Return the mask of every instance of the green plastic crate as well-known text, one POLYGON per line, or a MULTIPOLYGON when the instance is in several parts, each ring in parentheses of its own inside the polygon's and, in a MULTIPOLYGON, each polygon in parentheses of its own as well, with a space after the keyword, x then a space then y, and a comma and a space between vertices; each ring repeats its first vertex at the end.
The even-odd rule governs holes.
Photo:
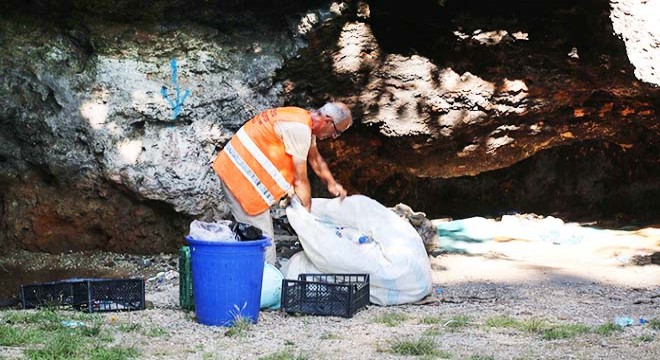
POLYGON ((194 304, 192 282, 191 266, 190 247, 188 246, 183 246, 179 251, 179 303, 181 307, 186 310, 194 310, 194 304))

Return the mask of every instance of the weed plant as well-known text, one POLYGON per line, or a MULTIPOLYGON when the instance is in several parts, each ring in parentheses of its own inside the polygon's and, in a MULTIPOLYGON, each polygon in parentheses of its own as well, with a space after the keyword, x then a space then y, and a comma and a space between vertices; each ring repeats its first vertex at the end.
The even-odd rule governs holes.
POLYGON ((605 336, 609 336, 616 332, 618 332, 622 331, 622 327, 618 325, 613 323, 607 323, 599 326, 594 329, 594 332, 601 335, 605 336))
POLYGON ((470 317, 466 315, 458 315, 453 317, 444 324, 447 327, 451 329, 456 329, 470 325, 470 317))
POLYGON ((544 319, 540 318, 533 318, 521 321, 519 325, 519 329, 526 332, 537 333, 541 333, 547 330, 550 326, 548 322, 544 319))
POLYGON ((328 332, 324 332, 326 333, 321 334, 320 339, 323 340, 332 340, 341 339, 341 336, 337 334, 328 332))
POLYGON ((420 321, 421 324, 438 324, 442 322, 442 320, 440 317, 436 316, 424 316, 420 321))
POLYGON ((246 336, 252 324, 251 323, 249 318, 238 316, 234 321, 233 325, 225 332, 225 335, 229 337, 242 337, 246 336))
POLYGON ((391 345, 390 352, 399 355, 426 356, 448 357, 447 354, 436 348, 435 342, 432 338, 426 337, 421 337, 421 338, 412 340, 410 339, 405 339, 396 341, 391 345))
POLYGON ((393 327, 398 325, 402 323, 408 319, 408 317, 406 314, 397 312, 384 313, 386 314, 379 315, 374 318, 374 322, 382 323, 388 326, 393 327))
POLYGON ((649 327, 652 329, 656 330, 660 330, 660 318, 654 318, 649 321, 649 327))
POLYGON ((264 357, 260 357, 259 360, 307 360, 311 358, 306 355, 302 354, 297 354, 293 353, 290 349, 286 349, 281 351, 273 353, 264 357))
POLYGON ((583 324, 563 324, 554 326, 549 329, 545 330, 542 337, 546 340, 569 339, 581 334, 589 332, 589 327, 583 324))
POLYGON ((500 328, 517 328, 521 326, 521 322, 513 317, 507 316, 497 316, 487 319, 485 326, 489 327, 500 328))
POLYGON ((160 327, 156 326, 143 330, 143 334, 150 337, 161 337, 169 335, 169 333, 164 329, 160 327))
POLYGON ((644 343, 651 342, 654 340, 654 336, 650 334, 641 334, 643 335, 639 335, 636 339, 639 343, 644 343))

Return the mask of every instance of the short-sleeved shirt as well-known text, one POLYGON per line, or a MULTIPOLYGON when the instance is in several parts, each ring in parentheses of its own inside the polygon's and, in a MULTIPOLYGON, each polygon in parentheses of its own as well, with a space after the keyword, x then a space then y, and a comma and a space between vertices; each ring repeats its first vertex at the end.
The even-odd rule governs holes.
POLYGON ((310 128, 304 124, 296 122, 278 122, 273 126, 277 134, 282 140, 284 144, 286 153, 290 154, 296 160, 303 161, 307 161, 308 152, 310 148, 316 141, 315 137, 312 133, 310 128))

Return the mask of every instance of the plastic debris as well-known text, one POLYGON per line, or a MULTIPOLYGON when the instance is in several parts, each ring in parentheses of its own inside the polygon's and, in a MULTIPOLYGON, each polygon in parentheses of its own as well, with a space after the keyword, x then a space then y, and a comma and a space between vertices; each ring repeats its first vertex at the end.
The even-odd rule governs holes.
POLYGON ((615 324, 621 327, 633 326, 633 319, 629 317, 616 317, 614 321, 615 324))
POLYGON ((148 278, 148 280, 146 281, 152 282, 163 283, 164 281, 168 281, 178 277, 179 275, 177 271, 173 270, 169 270, 166 272, 160 272, 156 275, 154 277, 148 278))
POLYGON ((444 251, 452 253, 465 253, 474 254, 487 253, 490 248, 490 243, 493 239, 494 229, 498 224, 493 220, 489 220, 481 217, 470 218, 440 223, 436 224, 438 231, 440 248, 444 251))
POLYGON ((441 300, 439 301, 444 301, 444 290, 442 288, 438 288, 436 291, 437 298, 441 300))
POLYGON ((63 320, 60 322, 62 326, 69 328, 73 328, 84 327, 85 325, 85 323, 80 321, 72 320, 63 320))
POLYGON ((216 222, 212 222, 212 223, 195 220, 190 224, 190 229, 189 236, 197 240, 208 241, 219 241, 232 242, 239 241, 238 236, 230 229, 231 221, 227 220, 223 220, 216 222))
POLYGON ((282 281, 284 277, 280 271, 275 266, 266 263, 264 267, 264 272, 262 281, 262 285, 260 303, 260 309, 270 309, 272 310, 279 309, 281 305, 282 281))
POLYGON ((239 241, 260 240, 263 236, 262 230, 256 227, 246 223, 239 222, 235 222, 231 224, 231 229, 236 235, 239 241))
POLYGON ((359 237, 358 242, 361 244, 369 243, 373 242, 373 238, 371 236, 367 235, 363 235, 359 237))

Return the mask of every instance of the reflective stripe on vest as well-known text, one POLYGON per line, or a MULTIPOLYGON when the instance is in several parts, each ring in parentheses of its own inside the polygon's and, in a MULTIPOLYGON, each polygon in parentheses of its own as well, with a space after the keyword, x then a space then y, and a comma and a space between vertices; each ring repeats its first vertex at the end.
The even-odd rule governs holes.
POLYGON ((249 181, 250 184, 254 187, 256 191, 262 198, 265 202, 270 204, 276 200, 273 195, 259 179, 258 177, 238 154, 229 142, 225 147, 229 158, 234 164, 249 181))
POLYGON ((291 185, 281 174, 275 166, 257 146, 247 134, 242 127, 237 133, 237 138, 268 173, 282 190, 286 192, 290 189, 291 185))

